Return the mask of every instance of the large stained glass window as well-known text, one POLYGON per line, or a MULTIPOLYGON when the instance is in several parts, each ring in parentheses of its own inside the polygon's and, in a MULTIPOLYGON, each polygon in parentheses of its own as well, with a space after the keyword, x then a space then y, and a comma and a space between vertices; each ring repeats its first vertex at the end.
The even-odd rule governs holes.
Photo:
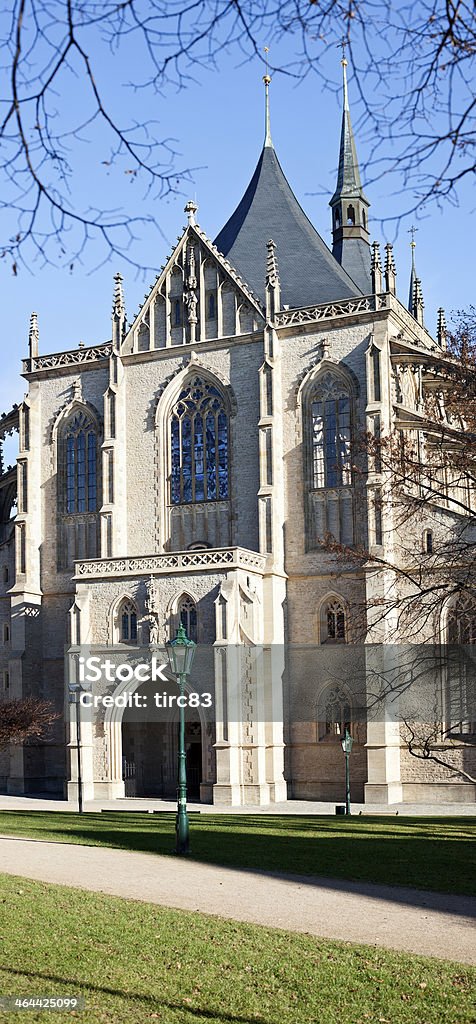
POLYGON ((337 487, 351 484, 351 401, 350 396, 344 385, 329 374, 319 382, 311 402, 312 432, 312 484, 313 488, 337 487))
POLYGON ((228 431, 228 419, 221 394, 213 384, 198 377, 184 387, 173 410, 171 426, 171 504, 183 504, 229 498, 228 431))
POLYGON ((94 512, 97 510, 97 436, 94 424, 83 412, 78 412, 67 425, 65 433, 66 473, 66 497, 65 510, 67 514, 94 512))

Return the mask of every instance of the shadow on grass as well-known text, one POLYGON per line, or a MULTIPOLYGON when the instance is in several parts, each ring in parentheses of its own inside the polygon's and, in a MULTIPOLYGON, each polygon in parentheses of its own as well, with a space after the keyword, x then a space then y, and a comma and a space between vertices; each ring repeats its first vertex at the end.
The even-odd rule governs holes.
MULTIPOLYGON (((183 1002, 171 1002, 156 997, 134 992, 128 992, 110 987, 97 985, 91 983, 44 972, 23 971, 13 968, 2 966, 1 971, 7 975, 28 979, 38 979, 59 984, 63 987, 63 992, 67 987, 71 991, 80 988, 84 993, 91 992, 116 997, 132 1002, 137 1002, 151 1009, 161 1007, 198 1017, 203 1017, 210 1020, 234 1022, 234 1024, 256 1024, 256 1016, 251 1017, 226 1013, 220 1010, 215 1011, 197 1007, 191 1007, 183 1002)), ((261 1017, 260 1024, 272 1024, 261 1017)), ((86 1012, 91 1009, 86 1006, 86 1012)))
MULTIPOLYGON (((413 818, 384 820, 380 817, 353 817, 338 821, 330 816, 320 817, 241 815, 207 815, 191 821, 191 860, 218 866, 272 874, 279 877, 296 876, 302 884, 316 884, 315 879, 329 879, 325 886, 350 892, 365 891, 361 884, 384 886, 387 891, 379 896, 408 905, 430 906, 430 893, 476 895, 476 863, 473 820, 467 818, 413 818), (424 892, 399 892, 392 888, 397 886, 424 892)), ((174 816, 147 815, 122 812, 76 814, 69 812, 25 812, 0 812, 0 831, 12 831, 16 837, 105 847, 170 856, 174 855, 174 816)), ((450 906, 448 900, 448 912, 469 915, 456 901, 450 906)), ((440 896, 436 909, 445 910, 440 896)))

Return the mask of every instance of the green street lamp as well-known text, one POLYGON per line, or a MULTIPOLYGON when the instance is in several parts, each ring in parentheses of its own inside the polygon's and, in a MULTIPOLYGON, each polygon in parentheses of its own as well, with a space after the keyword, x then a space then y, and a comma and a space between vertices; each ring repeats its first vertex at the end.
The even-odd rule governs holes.
POLYGON ((185 855, 189 853, 189 822, 187 812, 187 784, 185 738, 185 718, 184 699, 186 678, 190 673, 196 648, 196 644, 188 638, 184 626, 180 623, 175 639, 166 644, 168 658, 171 671, 176 677, 180 693, 179 712, 178 786, 177 794, 178 798, 176 825, 176 854, 185 855))
POLYGON ((69 683, 68 686, 70 703, 75 705, 77 758, 77 775, 78 797, 78 811, 81 815, 83 811, 83 790, 82 775, 81 752, 81 707, 80 696, 83 689, 79 683, 69 683))
POLYGON ((345 815, 351 815, 350 798, 350 781, 349 758, 352 751, 353 739, 348 729, 346 728, 345 733, 341 740, 341 744, 345 757, 345 787, 346 791, 345 798, 345 815))

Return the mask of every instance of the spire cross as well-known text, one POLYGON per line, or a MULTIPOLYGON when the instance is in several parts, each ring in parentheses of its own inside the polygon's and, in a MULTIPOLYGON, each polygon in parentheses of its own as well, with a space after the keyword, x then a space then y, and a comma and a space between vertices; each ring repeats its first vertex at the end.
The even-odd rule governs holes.
POLYGON ((342 49, 342 56, 341 63, 343 71, 343 90, 344 110, 348 110, 348 95, 347 74, 347 70, 348 62, 346 58, 346 48, 349 42, 343 37, 339 45, 342 49))
POLYGON ((414 249, 416 245, 414 236, 418 229, 412 225, 410 229, 408 229, 408 234, 409 232, 412 236, 412 240, 410 244, 412 248, 413 249, 414 249))

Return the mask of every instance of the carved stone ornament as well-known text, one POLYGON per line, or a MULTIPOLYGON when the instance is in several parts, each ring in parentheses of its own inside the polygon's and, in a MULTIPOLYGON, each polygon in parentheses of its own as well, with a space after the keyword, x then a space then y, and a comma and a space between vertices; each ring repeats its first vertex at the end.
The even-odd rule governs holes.
POLYGON ((145 607, 150 616, 158 616, 158 605, 159 595, 157 582, 153 576, 151 575, 145 585, 146 589, 146 594, 145 607))
POLYGON ((159 626, 158 617, 155 615, 148 615, 147 620, 149 627, 149 644, 152 646, 156 646, 159 641, 159 626))

